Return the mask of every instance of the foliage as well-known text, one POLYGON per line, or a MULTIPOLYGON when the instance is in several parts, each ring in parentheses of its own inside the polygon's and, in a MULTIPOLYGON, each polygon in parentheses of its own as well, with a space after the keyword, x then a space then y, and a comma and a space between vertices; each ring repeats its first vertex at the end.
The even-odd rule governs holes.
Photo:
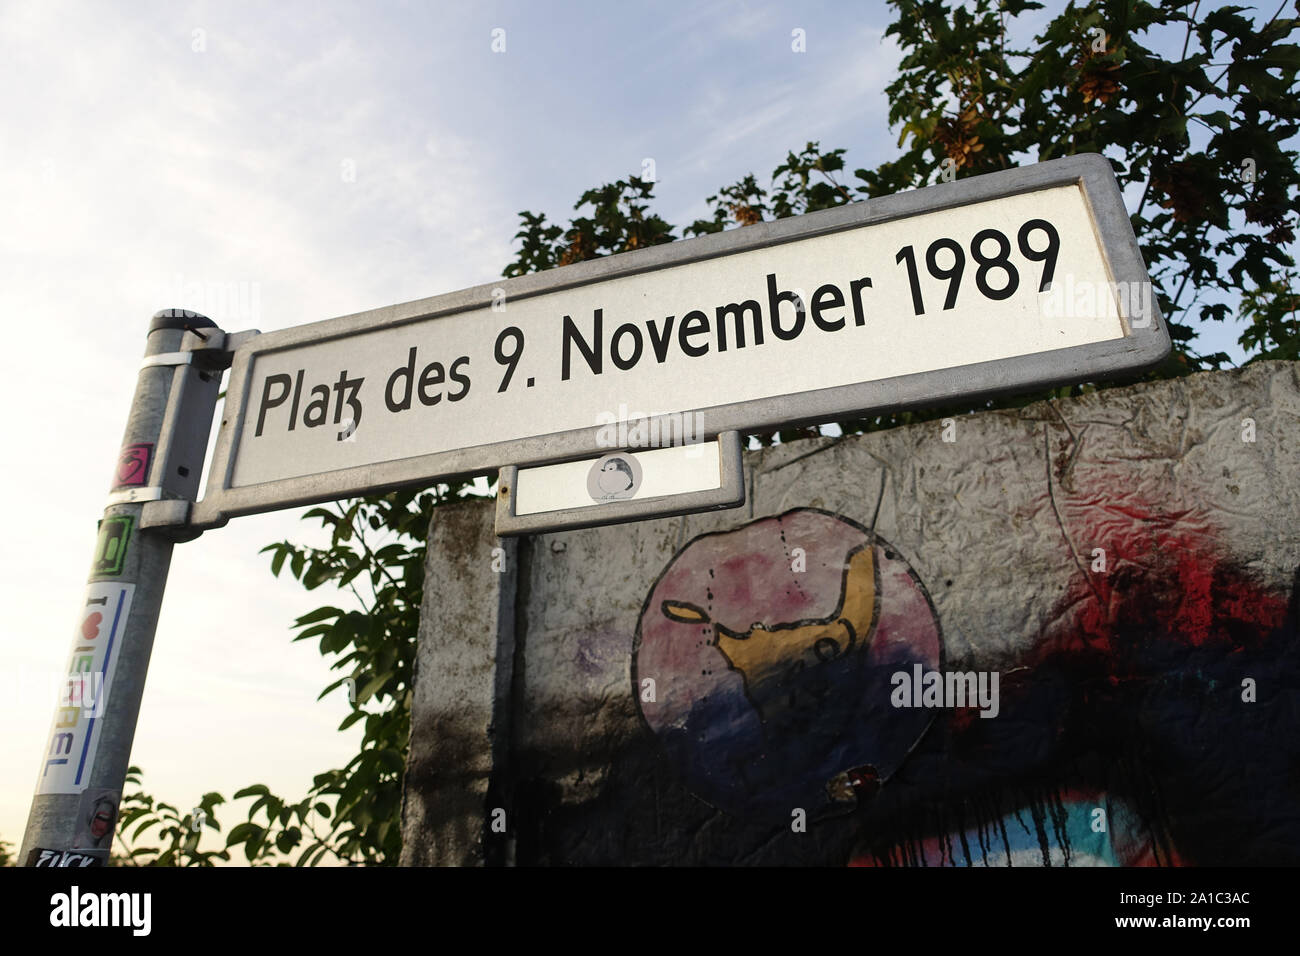
MULTIPOLYGON (((258 783, 235 792, 233 800, 249 799, 245 820, 231 828, 221 853, 200 852, 189 832, 190 819, 140 793, 128 793, 121 832, 127 834, 127 820, 160 823, 168 844, 151 854, 128 854, 128 861, 148 865, 210 865, 240 845, 246 862, 261 865, 316 865, 326 861, 342 865, 394 865, 400 852, 399 810, 407 744, 416 637, 428 521, 434 507, 469 488, 466 482, 427 490, 407 490, 313 509, 303 515, 331 531, 328 546, 316 548, 282 542, 267 546, 274 575, 286 570, 310 591, 328 582, 349 590, 360 610, 325 606, 298 617, 296 641, 317 639, 321 654, 334 657, 331 667, 345 674, 322 691, 320 699, 352 682, 355 709, 340 723, 340 731, 361 721, 363 732, 360 752, 344 767, 317 775, 308 793, 298 801, 288 801, 258 783)), ((224 801, 219 794, 209 794, 202 805, 208 826, 220 832, 214 808, 224 801)))
POLYGON ((212 866, 215 859, 228 860, 230 855, 224 851, 201 851, 198 847, 201 835, 200 828, 204 826, 220 831, 213 808, 226 801, 218 792, 206 793, 195 809, 202 813, 195 825, 195 812, 181 816, 177 809, 144 793, 141 787, 141 772, 138 767, 130 766, 125 781, 128 788, 134 784, 136 790, 125 789, 120 811, 114 850, 110 861, 112 865, 131 866, 212 866), (136 845, 140 838, 155 827, 159 828, 151 836, 164 842, 159 846, 136 845))
MULTIPOLYGON (((935 0, 893 0, 898 15, 888 31, 905 50, 898 77, 888 87, 891 123, 900 128, 901 156, 872 170, 856 169, 853 186, 840 181, 844 150, 822 151, 812 142, 776 170, 770 191, 749 176, 709 198, 714 215, 687 228, 692 235, 719 231, 732 221, 744 225, 936 183, 948 175, 975 175, 1084 152, 1108 155, 1122 187, 1142 188, 1131 221, 1176 346, 1168 362, 1147 377, 1166 377, 1226 363, 1225 353, 1195 354, 1191 320, 1224 321, 1232 310, 1223 300, 1236 298, 1245 327, 1238 341, 1255 358, 1295 356, 1298 337, 1290 272, 1300 174, 1287 143, 1300 128, 1296 83, 1300 47, 1285 41, 1297 31, 1297 21, 1275 14, 1259 29, 1237 7, 1223 7, 1198 18, 1199 4, 1170 2, 1159 5, 1118 0, 1068 7, 1048 24, 1031 50, 1006 47, 1006 20, 1042 6, 1025 0, 981 0, 964 7, 935 0), (1165 60, 1140 41, 1150 32, 1182 42, 1179 59, 1165 60)), ((849 423, 848 430, 886 427, 955 410, 950 408, 849 423)), ((1078 386, 1020 397, 1013 404, 1080 392, 1078 386)))
MULTIPOLYGON (((1241 7, 1225 6, 1200 16, 1198 2, 1107 0, 1065 7, 1025 50, 1008 46, 1008 23, 1042 5, 1026 1, 890 0, 896 16, 888 31, 904 52, 898 77, 887 87, 891 125, 900 132, 898 157, 848 176, 844 149, 823 150, 816 141, 787 156, 764 186, 752 173, 706 198, 712 213, 681 230, 695 236, 811 212, 935 183, 1083 152, 1106 154, 1122 186, 1141 193, 1131 220, 1176 347, 1168 362, 1145 377, 1159 379, 1223 365, 1227 355, 1195 353, 1193 321, 1225 321, 1234 310, 1245 326, 1239 340, 1252 358, 1297 358, 1300 342, 1291 258, 1300 182, 1295 153, 1284 146, 1298 130, 1296 20, 1275 15, 1258 27, 1241 7), (1157 54, 1155 36, 1182 48, 1175 60, 1157 54)), ((345 768, 320 774, 305 799, 291 804, 256 784, 235 795, 253 800, 246 819, 227 836, 226 849, 242 844, 247 861, 267 864, 297 851, 296 863, 395 864, 400 850, 400 788, 409 732, 411 689, 426 533, 437 507, 470 492, 464 482, 359 499, 307 512, 332 532, 328 548, 309 548, 284 541, 268 546, 273 574, 285 568, 310 591, 328 582, 351 590, 361 610, 321 607, 297 619, 298 640, 319 638, 319 647, 345 675, 320 696, 355 680, 357 706, 340 727, 364 720, 361 751, 345 768)), ((549 223, 544 213, 520 212, 519 249, 503 275, 518 276, 675 240, 673 226, 648 210, 655 184, 634 176, 584 192, 568 225, 549 223)), ((129 860, 206 865, 226 854, 199 854, 175 809, 132 794, 132 822, 154 820, 169 843, 152 852, 128 851, 129 860)), ((1082 384, 998 401, 889 413, 838 424, 846 434, 988 407, 1014 407, 1044 398, 1079 394, 1104 385, 1082 384)), ((762 441, 789 440, 819 431, 786 428, 762 441)))
POLYGON ((400 849, 401 787, 407 749, 417 628, 421 603, 426 534, 432 509, 469 489, 468 481, 433 489, 400 491, 309 510, 304 519, 318 519, 332 534, 327 548, 311 548, 282 542, 268 546, 273 574, 279 574, 287 562, 292 575, 310 591, 329 581, 350 590, 361 610, 323 606, 297 619, 298 640, 318 638, 322 655, 340 654, 331 667, 346 674, 323 690, 321 698, 351 681, 354 710, 340 723, 340 731, 360 721, 363 727, 361 750, 346 767, 318 775, 306 799, 292 806, 268 794, 248 812, 250 825, 258 809, 267 811, 267 826, 232 832, 229 844, 247 832, 254 846, 245 850, 251 861, 270 840, 284 853, 298 838, 285 828, 291 815, 309 806, 323 813, 332 807, 333 816, 325 834, 314 838, 297 862, 317 862, 328 853, 344 863, 396 864, 400 849))
POLYGON ((575 218, 567 229, 558 225, 548 225, 544 214, 520 213, 523 224, 516 236, 522 243, 518 257, 502 272, 505 277, 513 277, 672 241, 671 227, 657 215, 647 215, 646 201, 652 196, 654 184, 634 176, 584 192, 574 209, 592 206, 592 215, 575 218))
POLYGON ((1295 92, 1300 47, 1285 41, 1297 31, 1297 21, 1275 14, 1260 28, 1244 15, 1249 8, 1228 5, 1199 16, 1200 3, 1112 0, 1067 8, 1051 21, 1032 50, 1006 50, 1004 19, 1041 5, 1015 0, 998 5, 980 0, 968 11, 938 2, 895 2, 900 15, 889 31, 907 50, 899 76, 888 88, 891 122, 901 124, 906 151, 885 176, 859 171, 865 196, 925 182, 927 172, 946 159, 965 176, 1083 152, 1108 154, 1122 187, 1142 187, 1141 198, 1131 220, 1178 349, 1163 374, 1223 364, 1226 354, 1198 355, 1189 350, 1194 334, 1188 318, 1223 321, 1230 310, 1214 294, 1251 296, 1260 306, 1241 311, 1251 322, 1240 341, 1248 347, 1264 338, 1283 348, 1259 323, 1279 294, 1273 275, 1294 265, 1285 247, 1294 242, 1298 184, 1295 153, 1283 145, 1297 133, 1300 105, 1295 92), (1178 60, 1166 60, 1141 41, 1152 33, 1183 40, 1178 60))

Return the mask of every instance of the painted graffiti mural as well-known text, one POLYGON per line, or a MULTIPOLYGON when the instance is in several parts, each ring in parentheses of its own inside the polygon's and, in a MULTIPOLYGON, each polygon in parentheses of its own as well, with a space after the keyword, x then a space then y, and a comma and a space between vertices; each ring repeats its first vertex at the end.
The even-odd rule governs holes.
POLYGON ((1031 641, 1012 654, 985 654, 978 671, 949 670, 944 627, 920 577, 892 546, 849 518, 805 507, 692 539, 678 550, 648 591, 633 643, 632 677, 641 717, 685 787, 700 800, 735 818, 775 825, 803 812, 811 828, 828 819, 853 827, 851 865, 1154 865, 1300 862, 1300 662, 1296 639, 1296 595, 1271 592, 1218 550, 1213 522, 1200 515, 1169 515, 1134 498, 1081 489, 1063 517, 1078 539, 1110 543, 1108 574, 1072 567, 1056 607, 1031 641))
POLYGON ((745 508, 522 537, 505 563, 489 505, 455 507, 431 527, 403 828, 403 862, 553 865, 951 867, 1300 866, 1300 443, 1300 364, 1265 363, 864 434, 780 444, 747 452, 745 508), (483 825, 484 803, 507 814, 504 830, 483 825))
POLYGON ((697 794, 723 810, 787 818, 793 805, 815 817, 834 809, 844 787, 874 786, 892 774, 932 720, 930 712, 898 710, 889 704, 891 675, 918 665, 931 670, 940 666, 942 647, 939 624, 925 588, 902 556, 853 520, 812 509, 800 509, 731 531, 700 536, 682 548, 654 585, 641 616, 634 651, 635 673, 660 675, 661 696, 641 713, 697 794))

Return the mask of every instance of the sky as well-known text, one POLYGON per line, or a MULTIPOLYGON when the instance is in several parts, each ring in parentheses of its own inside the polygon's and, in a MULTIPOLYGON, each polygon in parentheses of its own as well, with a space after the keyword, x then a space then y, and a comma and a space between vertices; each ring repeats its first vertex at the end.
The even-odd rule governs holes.
MULTIPOLYGON (((0 551, 0 721, 0 839, 19 844, 149 323, 157 309, 181 306, 208 315, 224 329, 270 331, 491 282, 514 256, 519 210, 565 220, 585 189, 639 172, 653 158, 657 183, 653 210, 678 226, 709 214, 704 197, 752 172, 765 183, 774 167, 808 141, 846 150, 849 168, 874 165, 898 153, 883 91, 898 65, 898 49, 882 36, 891 16, 883 3, 277 3, 77 3, 9 0, 0 5, 0 193, 0 309, 10 341, 0 361, 0 396, 13 442, 2 480, 9 544, 0 551), (806 53, 791 50, 794 29, 806 31, 806 53), (493 30, 504 30, 505 50, 493 52, 493 30)), ((341 689, 317 703, 319 690, 336 678, 312 642, 291 643, 293 618, 344 597, 272 577, 262 546, 279 539, 319 543, 321 534, 292 511, 241 518, 175 550, 132 756, 148 792, 187 811, 204 792, 260 783, 291 799, 304 793, 316 773, 347 763, 360 740, 360 728, 335 729, 351 708, 341 689)), ((1203 344, 1238 355, 1235 330, 1217 326, 1203 344)), ((244 814, 225 810, 226 829, 244 814)))

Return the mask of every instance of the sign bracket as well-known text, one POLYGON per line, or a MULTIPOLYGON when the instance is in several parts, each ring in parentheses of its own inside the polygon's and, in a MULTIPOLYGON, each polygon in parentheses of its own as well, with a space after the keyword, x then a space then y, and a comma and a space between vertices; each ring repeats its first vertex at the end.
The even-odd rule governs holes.
POLYGON ((260 335, 257 330, 226 333, 219 330, 206 330, 206 338, 190 335, 180 351, 145 357, 142 368, 173 367, 173 386, 169 394, 157 446, 154 451, 155 474, 161 476, 161 482, 152 487, 121 490, 110 496, 110 504, 120 495, 124 501, 144 503, 138 526, 165 535, 174 542, 190 541, 200 536, 202 529, 190 527, 189 518, 198 493, 211 425, 212 411, 208 410, 205 418, 198 407, 215 403, 222 371, 231 367, 236 349, 260 335))

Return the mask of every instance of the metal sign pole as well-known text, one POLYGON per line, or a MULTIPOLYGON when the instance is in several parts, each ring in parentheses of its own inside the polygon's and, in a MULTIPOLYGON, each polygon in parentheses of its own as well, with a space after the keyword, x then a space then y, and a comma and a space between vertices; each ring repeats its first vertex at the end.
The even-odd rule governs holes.
POLYGON ((228 336, 204 316, 181 310, 163 310, 153 317, 113 483, 99 533, 64 683, 41 761, 37 784, 19 859, 29 866, 90 866, 107 864, 174 542, 198 536, 166 530, 169 522, 149 519, 187 509, 197 497, 209 432, 224 368, 229 366, 228 336))

